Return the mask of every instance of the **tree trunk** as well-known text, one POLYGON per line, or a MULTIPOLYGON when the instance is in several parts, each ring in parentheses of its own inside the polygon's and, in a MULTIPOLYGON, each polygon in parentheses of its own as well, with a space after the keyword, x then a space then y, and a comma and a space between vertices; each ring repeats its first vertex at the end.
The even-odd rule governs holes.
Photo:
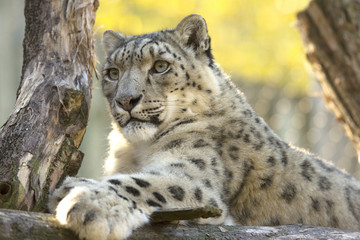
POLYGON ((326 104, 335 114, 339 120, 344 121, 347 134, 353 142, 360 157, 360 54, 360 0, 313 0, 308 7, 297 15, 299 24, 298 26, 307 49, 307 57, 313 68, 322 87, 326 104))
POLYGON ((54 189, 59 180, 68 175, 76 175, 84 155, 78 150, 86 128, 91 98, 91 88, 95 57, 92 26, 95 20, 95 12, 98 6, 98 0, 26 0, 25 7, 25 17, 26 21, 25 36, 23 43, 24 53, 21 83, 18 90, 15 108, 7 122, 0 128, 0 208, 6 208, 41 211, 46 208, 47 195, 54 189))
MULTIPOLYGON (((330 239, 334 240, 347 239, 360 239, 360 232, 347 231, 331 228, 300 225, 290 225, 269 227, 267 226, 227 226, 205 225, 185 225, 187 226, 172 224, 152 224, 135 230, 133 234, 128 240, 158 239, 156 240, 205 239, 262 239, 266 240, 271 239, 330 239)), ((78 239, 75 234, 68 230, 61 227, 52 214, 35 213, 7 210, 0 210, 0 239, 15 240, 21 239, 36 240, 44 239, 73 240, 78 239)))

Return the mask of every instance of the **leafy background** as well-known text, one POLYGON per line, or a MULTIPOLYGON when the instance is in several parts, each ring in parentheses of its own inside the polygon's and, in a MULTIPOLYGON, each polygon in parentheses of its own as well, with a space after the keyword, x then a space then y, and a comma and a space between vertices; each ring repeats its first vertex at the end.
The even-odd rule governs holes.
POLYGON ((96 26, 101 33, 104 29, 112 29, 127 34, 133 35, 160 30, 166 28, 174 28, 181 19, 187 15, 194 13, 202 15, 206 19, 212 40, 212 46, 216 59, 228 73, 259 81, 265 81, 287 87, 296 91, 307 91, 309 87, 308 74, 304 66, 304 56, 300 38, 296 28, 295 13, 307 5, 308 0, 224 0, 193 0, 151 1, 145 0, 119 1, 109 0, 102 1, 97 14, 96 26))
MULTIPOLYGON (((310 0, 166 0, 100 0, 100 6, 97 12, 95 27, 100 70, 104 58, 101 45, 101 35, 105 30, 110 29, 130 35, 134 35, 169 28, 174 28, 181 19, 189 14, 196 13, 201 15, 206 19, 212 40, 212 48, 216 60, 240 87, 254 108, 282 138, 298 146, 303 147, 331 161, 339 167, 345 169, 360 180, 360 171, 356 154, 351 143, 344 134, 341 124, 336 121, 333 115, 326 110, 321 95, 321 90, 315 80, 305 59, 305 55, 300 36, 296 28, 296 13, 306 6, 310 0)), ((0 124, 5 122, 12 110, 15 101, 16 91, 20 81, 22 58, 22 41, 24 33, 23 1, 10 1, 0 0, 0 124)), ((86 177, 100 178, 107 147, 107 135, 110 130, 110 120, 106 105, 101 93, 100 80, 94 80, 93 98, 89 124, 81 149, 86 155, 79 174, 86 177)))

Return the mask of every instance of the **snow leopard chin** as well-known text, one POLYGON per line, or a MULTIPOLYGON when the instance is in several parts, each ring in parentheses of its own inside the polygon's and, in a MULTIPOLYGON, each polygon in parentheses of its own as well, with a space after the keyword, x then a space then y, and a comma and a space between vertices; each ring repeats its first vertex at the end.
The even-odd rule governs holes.
POLYGON ((139 122, 131 121, 124 127, 122 129, 124 136, 128 141, 133 143, 141 141, 146 141, 151 139, 154 137, 158 130, 157 126, 151 123, 145 122, 139 122))

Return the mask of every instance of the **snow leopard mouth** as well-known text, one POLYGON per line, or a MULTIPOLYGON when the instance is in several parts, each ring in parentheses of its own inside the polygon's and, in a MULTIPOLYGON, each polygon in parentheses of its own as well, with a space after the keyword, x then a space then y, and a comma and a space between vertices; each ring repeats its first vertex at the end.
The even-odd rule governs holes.
POLYGON ((125 122, 118 121, 118 123, 122 128, 126 127, 130 124, 134 125, 135 124, 149 123, 149 121, 144 120, 132 117, 130 118, 125 122))
POLYGON ((140 124, 138 125, 147 124, 152 124, 156 126, 160 125, 162 121, 159 120, 158 117, 153 117, 149 119, 151 120, 145 120, 134 117, 131 117, 125 124, 121 124, 119 123, 121 127, 125 127, 129 125, 130 123, 133 124, 140 124))

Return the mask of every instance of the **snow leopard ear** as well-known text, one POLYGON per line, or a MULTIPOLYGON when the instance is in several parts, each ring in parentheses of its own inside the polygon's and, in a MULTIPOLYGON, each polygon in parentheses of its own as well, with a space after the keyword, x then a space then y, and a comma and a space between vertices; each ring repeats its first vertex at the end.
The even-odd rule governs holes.
POLYGON ((104 49, 106 53, 108 56, 112 53, 118 48, 125 43, 126 37, 120 33, 117 33, 113 31, 109 30, 108 30, 104 32, 103 37, 103 43, 104 49))
POLYGON ((206 22, 200 15, 193 14, 186 17, 177 25, 176 30, 180 37, 180 40, 183 44, 193 48, 197 52, 204 52, 210 49, 210 38, 208 34, 206 22))

